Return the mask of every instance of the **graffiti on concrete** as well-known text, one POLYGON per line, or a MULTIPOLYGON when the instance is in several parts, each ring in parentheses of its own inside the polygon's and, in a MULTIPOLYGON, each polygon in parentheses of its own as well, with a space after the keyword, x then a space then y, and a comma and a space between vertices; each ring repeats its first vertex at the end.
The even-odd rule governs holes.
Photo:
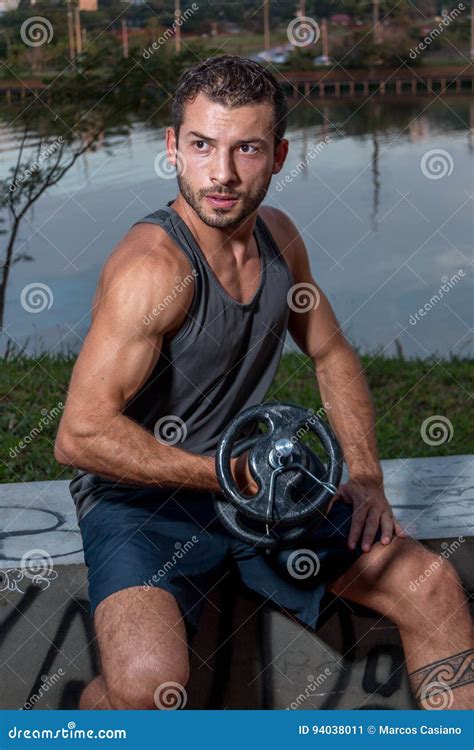
MULTIPOLYGON (((78 641, 77 630, 74 635, 75 646, 82 646, 78 649, 75 663, 74 659, 67 659, 66 672, 70 674, 73 669, 75 678, 62 682, 62 693, 51 708, 74 709, 78 707, 79 694, 89 679, 99 673, 98 655, 95 646, 95 637, 88 613, 88 600, 71 598, 63 609, 58 612, 55 619, 55 629, 49 644, 43 634, 38 642, 42 649, 47 645, 44 655, 41 653, 39 665, 31 675, 31 681, 23 707, 27 710, 36 702, 31 698, 40 692, 45 680, 45 676, 50 674, 53 669, 58 666, 58 660, 64 667, 64 644, 77 620, 82 630, 78 641)), ((30 585, 3 621, 0 631, 0 649, 11 632, 18 627, 22 619, 31 617, 31 610, 38 601, 38 597, 42 595, 41 589, 30 580, 30 585)), ((45 708, 39 702, 38 708, 45 708)))

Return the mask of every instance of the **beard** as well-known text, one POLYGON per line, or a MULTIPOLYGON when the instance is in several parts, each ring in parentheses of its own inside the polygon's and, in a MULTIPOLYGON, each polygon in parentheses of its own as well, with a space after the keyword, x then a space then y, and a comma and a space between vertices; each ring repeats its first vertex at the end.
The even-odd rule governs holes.
POLYGON ((182 174, 177 173, 177 178, 179 189, 184 199, 191 207, 205 224, 210 227, 214 227, 223 229, 237 227, 246 219, 255 213, 267 194, 268 189, 271 179, 271 175, 265 186, 261 186, 255 194, 241 196, 238 192, 232 191, 225 192, 217 190, 198 191, 194 192, 189 183, 182 174), (223 196, 231 194, 239 196, 238 212, 234 215, 230 216, 227 209, 223 208, 215 208, 209 207, 207 214, 201 202, 205 196, 212 193, 219 194, 223 196))

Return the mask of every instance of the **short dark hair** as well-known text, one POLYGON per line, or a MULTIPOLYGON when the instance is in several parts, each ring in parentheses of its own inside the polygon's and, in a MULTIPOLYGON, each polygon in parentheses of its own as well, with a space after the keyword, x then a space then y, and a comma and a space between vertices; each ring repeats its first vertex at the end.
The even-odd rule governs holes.
POLYGON ((284 136, 287 127, 288 107, 285 92, 273 75, 262 65, 254 61, 235 55, 220 55, 205 59, 184 72, 179 79, 172 103, 172 119, 177 141, 184 116, 184 109, 187 102, 192 101, 199 93, 203 93, 211 100, 229 107, 238 107, 267 100, 273 103, 273 130, 276 147, 284 136))

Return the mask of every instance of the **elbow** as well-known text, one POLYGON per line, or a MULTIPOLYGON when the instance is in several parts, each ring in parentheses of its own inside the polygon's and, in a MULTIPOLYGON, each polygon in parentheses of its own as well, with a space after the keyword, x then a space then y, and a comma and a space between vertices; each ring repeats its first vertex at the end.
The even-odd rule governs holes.
POLYGON ((54 445, 54 459, 60 464, 66 466, 75 466, 76 457, 78 452, 76 446, 76 442, 70 434, 65 430, 60 428, 56 437, 54 445))
POLYGON ((336 368, 350 360, 357 361, 358 356, 352 345, 348 342, 346 338, 341 336, 331 342, 331 345, 320 349, 316 354, 311 356, 316 371, 331 370, 336 367, 336 368))

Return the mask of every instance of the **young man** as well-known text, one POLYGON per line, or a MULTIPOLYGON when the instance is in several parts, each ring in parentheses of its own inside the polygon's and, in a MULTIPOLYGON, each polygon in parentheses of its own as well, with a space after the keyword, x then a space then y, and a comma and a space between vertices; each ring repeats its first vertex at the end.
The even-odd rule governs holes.
MULTIPOLYGON (((473 632, 466 599, 454 568, 446 561, 414 593, 409 585, 438 558, 400 530, 385 495, 375 436, 373 407, 359 359, 342 333, 327 298, 312 277, 305 245, 287 213, 262 204, 273 176, 282 170, 287 153, 285 96, 275 79, 258 64, 232 55, 203 60, 183 75, 173 101, 173 127, 166 130, 167 157, 177 166, 179 197, 133 226, 111 254, 103 268, 93 306, 93 320, 74 369, 54 452, 58 462, 81 469, 70 485, 76 504, 89 574, 89 589, 103 672, 83 691, 82 709, 154 709, 160 706, 160 690, 172 683, 184 687, 188 678, 188 637, 192 639, 207 592, 225 572, 231 554, 246 585, 274 601, 311 628, 316 626, 325 589, 390 617, 400 629, 412 686, 421 707, 427 707, 433 684, 446 683, 452 709, 473 705, 473 632), (314 535, 314 551, 322 561, 314 591, 280 576, 263 553, 231 536, 215 518, 213 494, 220 491, 213 457, 222 431, 241 410, 263 400, 276 371, 287 328, 302 351, 310 357, 330 422, 341 444, 350 478, 340 489, 324 526, 314 535), (291 299, 304 286, 314 294, 315 304, 301 313, 291 299)), ((245 456, 232 462, 233 473, 240 487, 257 490, 245 456)))

